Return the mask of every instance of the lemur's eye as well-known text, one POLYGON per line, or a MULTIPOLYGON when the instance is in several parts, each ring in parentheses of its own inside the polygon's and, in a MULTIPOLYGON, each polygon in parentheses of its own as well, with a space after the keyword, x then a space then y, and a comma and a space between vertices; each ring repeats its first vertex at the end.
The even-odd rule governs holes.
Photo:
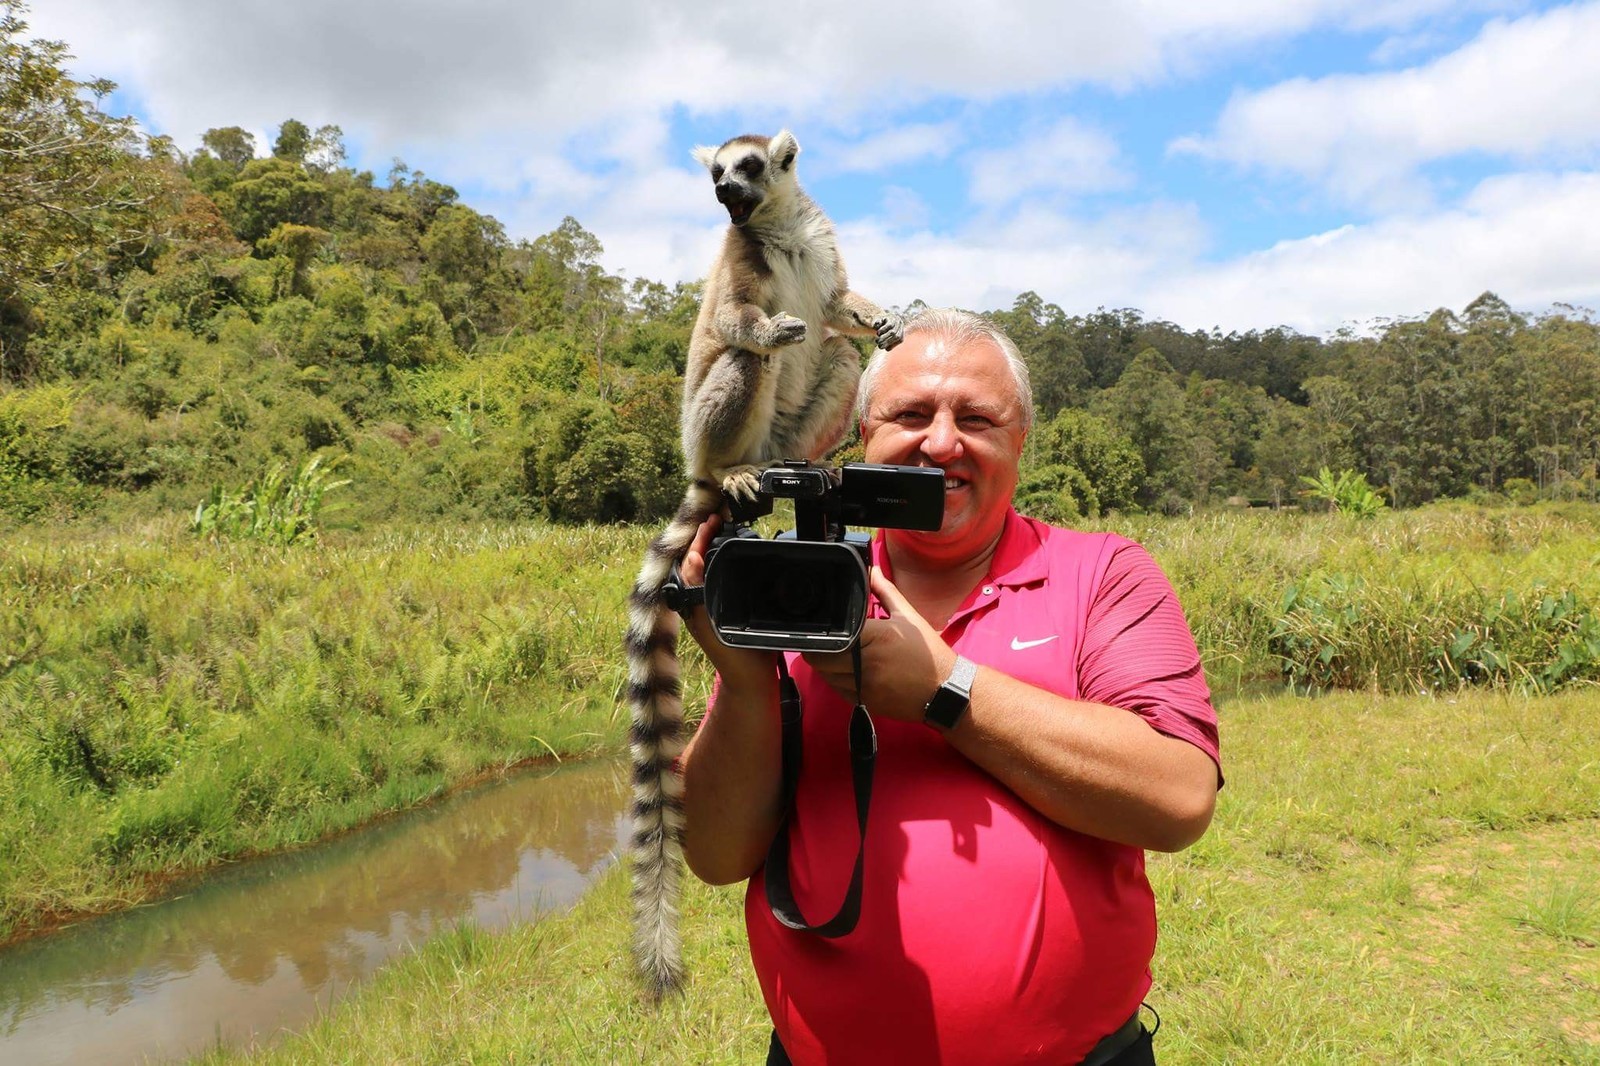
POLYGON ((753 157, 749 157, 739 163, 737 169, 749 179, 754 179, 760 176, 763 169, 763 165, 762 161, 753 157))
POLYGON ((717 164, 711 168, 710 173, 713 181, 720 181, 724 173, 723 165, 717 164))

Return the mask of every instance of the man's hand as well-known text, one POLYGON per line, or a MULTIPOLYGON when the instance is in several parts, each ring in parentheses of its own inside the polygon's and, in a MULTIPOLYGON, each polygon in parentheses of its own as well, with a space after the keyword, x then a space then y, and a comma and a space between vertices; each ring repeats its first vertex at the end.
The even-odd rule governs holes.
MULTIPOLYGON (((952 670, 957 655, 876 566, 870 572, 870 588, 889 617, 865 621, 860 640, 864 692, 861 700, 872 715, 921 722, 927 702, 952 670)), ((848 700, 856 700, 852 655, 848 652, 805 655, 805 659, 829 685, 848 700)))
MULTIPOLYGON (((685 623, 691 635, 704 651, 725 684, 747 679, 760 680, 775 677, 777 669, 776 653, 749 649, 728 647, 715 635, 704 602, 696 605, 685 618, 685 623)), ((702 524, 679 566, 679 572, 686 586, 704 585, 706 556, 714 539, 722 529, 723 522, 720 515, 712 515, 702 524)))

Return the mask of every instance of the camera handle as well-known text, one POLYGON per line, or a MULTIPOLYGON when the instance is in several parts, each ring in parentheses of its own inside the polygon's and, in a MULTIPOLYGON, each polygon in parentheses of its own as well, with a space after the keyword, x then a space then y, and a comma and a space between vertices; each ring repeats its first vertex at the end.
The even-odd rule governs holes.
POLYGON ((852 711, 848 733, 852 778, 858 825, 858 849, 849 887, 837 913, 830 920, 814 925, 807 921, 793 896, 789 870, 789 824, 800 771, 802 743, 802 710, 800 695, 781 655, 778 660, 782 730, 782 821, 770 847, 765 864, 766 898, 774 916, 786 927, 831 939, 844 936, 855 928, 860 914, 867 823, 877 750, 877 740, 873 723, 859 697, 862 683, 861 649, 858 642, 850 645, 858 700, 852 711))
POLYGON ((659 593, 661 602, 669 609, 684 617, 696 607, 705 602, 705 585, 686 585, 678 565, 674 564, 670 577, 661 587, 659 593))

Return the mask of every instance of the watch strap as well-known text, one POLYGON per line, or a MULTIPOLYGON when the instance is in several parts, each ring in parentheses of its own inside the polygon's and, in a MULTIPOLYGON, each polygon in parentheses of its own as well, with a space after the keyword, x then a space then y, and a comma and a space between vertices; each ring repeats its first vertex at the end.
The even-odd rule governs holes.
POLYGON ((958 655, 950 675, 924 707, 924 722, 944 730, 953 728, 966 712, 970 701, 971 690, 977 667, 975 663, 963 656, 958 655))

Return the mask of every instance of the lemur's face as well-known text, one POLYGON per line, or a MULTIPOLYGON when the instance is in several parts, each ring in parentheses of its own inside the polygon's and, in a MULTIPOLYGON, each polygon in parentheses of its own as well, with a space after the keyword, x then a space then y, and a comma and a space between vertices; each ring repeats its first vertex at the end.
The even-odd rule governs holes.
POLYGON ((781 134, 775 142, 768 142, 765 138, 743 137, 731 139, 713 152, 709 149, 697 149, 696 156, 707 168, 714 183, 717 200, 728 210, 730 221, 736 227, 743 227, 759 212, 779 183, 791 177, 797 148, 791 138, 781 134), (784 154, 778 159, 771 158, 768 152, 772 143, 777 143, 784 154))
POLYGON ((734 143, 720 149, 710 167, 717 199, 728 211, 731 223, 736 226, 744 226, 766 199, 768 161, 764 152, 750 145, 734 143))

